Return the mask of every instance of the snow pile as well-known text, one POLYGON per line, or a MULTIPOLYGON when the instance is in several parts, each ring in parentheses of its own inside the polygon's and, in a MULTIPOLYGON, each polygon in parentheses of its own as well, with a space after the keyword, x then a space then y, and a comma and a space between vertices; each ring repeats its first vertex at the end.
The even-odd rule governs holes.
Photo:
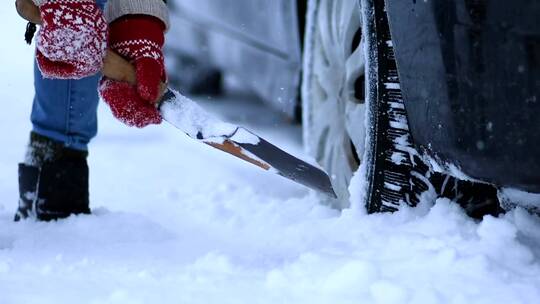
POLYGON ((194 195, 166 211, 169 215, 125 213, 100 210, 97 215, 75 218, 56 223, 11 223, 6 217, 1 221, 6 230, 0 233, 0 287, 5 303, 61 303, 277 303, 385 303, 535 303, 540 297, 540 269, 538 263, 540 228, 539 221, 522 211, 515 211, 500 219, 488 217, 479 225, 466 217, 458 207, 442 199, 425 215, 417 214, 416 210, 406 210, 397 214, 366 216, 349 210, 340 216, 330 210, 317 206, 309 196, 301 199, 275 200, 261 197, 251 190, 218 189, 210 195, 194 195), (236 197, 231 200, 224 199, 232 194, 236 197))
MULTIPOLYGON (((100 111, 100 134, 90 148, 91 196, 93 215, 76 217, 53 223, 11 222, 16 207, 17 185, 16 163, 23 159, 29 128, 28 116, 32 97, 32 49, 25 47, 22 38, 24 22, 19 21, 8 2, 0 11, 0 18, 22 31, 8 31, 5 36, 12 48, 0 49, 1 83, 0 139, 3 148, 0 157, 0 304, 65 303, 220 303, 504 303, 536 303, 540 301, 540 219, 519 209, 499 218, 488 217, 479 223, 468 218, 458 206, 446 200, 424 201, 421 208, 403 210, 394 214, 366 215, 358 204, 340 214, 319 204, 316 197, 297 185, 188 138, 172 127, 158 126, 142 130, 130 129, 115 121, 105 106, 100 111)), ((302 148, 290 138, 300 130, 269 120, 269 114, 256 121, 237 121, 295 154, 302 148)), ((362 197, 363 187, 359 184, 352 188, 355 198, 362 197)), ((209 108, 228 107, 217 102, 207 101, 203 104, 209 108)))
POLYGON ((528 210, 533 210, 538 213, 540 210, 540 194, 536 194, 530 193, 516 189, 510 188, 502 188, 499 194, 499 198, 505 207, 512 208, 516 206, 516 205, 524 208, 528 210))

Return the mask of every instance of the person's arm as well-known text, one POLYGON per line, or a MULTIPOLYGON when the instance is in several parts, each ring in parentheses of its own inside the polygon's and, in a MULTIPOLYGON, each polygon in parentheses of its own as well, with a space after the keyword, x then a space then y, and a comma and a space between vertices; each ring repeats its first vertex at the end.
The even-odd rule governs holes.
POLYGON ((162 0, 109 0, 105 10, 105 17, 109 23, 126 15, 146 15, 155 17, 161 20, 165 25, 167 30, 169 27, 169 16, 166 1, 162 0))

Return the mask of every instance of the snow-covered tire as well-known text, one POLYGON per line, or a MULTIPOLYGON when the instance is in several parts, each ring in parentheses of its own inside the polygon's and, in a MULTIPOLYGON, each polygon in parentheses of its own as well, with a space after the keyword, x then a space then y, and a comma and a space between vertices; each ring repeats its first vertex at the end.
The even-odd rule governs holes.
POLYGON ((338 200, 325 199, 333 208, 342 209, 350 206, 349 185, 354 173, 360 168, 356 182, 355 189, 359 189, 354 204, 364 205, 369 213, 398 210, 401 205, 416 206, 425 193, 434 193, 429 181, 430 170, 423 162, 414 147, 409 129, 407 115, 404 104, 384 1, 372 0, 311 0, 308 5, 304 62, 304 75, 302 89, 303 124, 305 145, 308 151, 331 176, 338 200))
POLYGON ((365 118, 365 54, 360 5, 358 0, 310 0, 308 4, 304 61, 304 76, 302 88, 302 100, 304 140, 307 150, 331 176, 338 198, 328 203, 339 210, 349 206, 348 186, 353 174, 360 166, 360 157, 364 154, 365 138, 364 124, 365 118))

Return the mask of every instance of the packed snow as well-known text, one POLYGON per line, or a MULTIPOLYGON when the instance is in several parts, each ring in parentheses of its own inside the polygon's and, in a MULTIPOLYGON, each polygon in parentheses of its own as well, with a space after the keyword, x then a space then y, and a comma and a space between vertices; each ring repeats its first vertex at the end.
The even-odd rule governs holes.
POLYGON ((259 143, 260 139, 248 131, 233 124, 224 122, 210 114, 191 99, 172 89, 168 89, 160 109, 164 119, 188 135, 193 138, 205 139, 206 142, 211 142, 221 144, 226 139, 231 139, 236 142, 255 145, 259 143))
MULTIPOLYGON (((165 124, 140 130, 128 128, 115 121, 105 105, 100 108, 100 133, 90 147, 91 199, 93 214, 50 223, 27 221, 16 223, 12 221, 17 202, 17 163, 22 160, 30 126, 29 120, 32 98, 32 64, 33 48, 25 45, 23 39, 25 23, 17 18, 12 2, 1 3, 0 17, 10 30, 3 33, 4 47, 0 49, 0 101, 4 107, 0 116, 0 303, 55 303, 273 303, 540 303, 540 219, 519 208, 499 218, 487 216, 481 223, 468 218, 457 205, 447 200, 424 200, 419 208, 403 210, 394 214, 366 215, 357 199, 364 189, 358 174, 352 187, 353 207, 340 213, 320 204, 316 195, 297 185, 191 139, 173 127, 165 124)), ((244 125, 296 155, 303 157, 299 127, 285 124, 281 118, 246 96, 234 95, 219 100, 205 99, 200 101, 201 106, 225 120, 244 125)))

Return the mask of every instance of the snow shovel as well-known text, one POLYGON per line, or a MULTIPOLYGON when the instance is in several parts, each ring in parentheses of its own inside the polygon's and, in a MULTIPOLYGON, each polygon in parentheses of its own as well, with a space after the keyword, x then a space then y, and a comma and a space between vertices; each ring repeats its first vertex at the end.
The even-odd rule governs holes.
MULTIPOLYGON (((335 198, 336 196, 329 178, 324 171, 289 154, 248 130, 242 127, 223 122, 213 117, 206 112, 193 101, 163 84, 163 94, 157 104, 162 115, 165 120, 191 137, 213 147, 233 155, 265 170, 273 172, 310 188, 321 192, 335 198)), ((125 81, 132 84, 136 84, 135 71, 133 66, 113 51, 109 50, 104 63, 103 74, 109 78, 120 81, 125 81)))
MULTIPOLYGON (((163 94, 157 104, 164 119, 191 137, 213 147, 228 153, 268 171, 274 172, 284 177, 333 197, 337 197, 334 191, 329 177, 324 171, 289 154, 268 142, 245 128, 222 122, 208 114, 194 102, 163 84, 163 94)), ((135 69, 132 65, 117 54, 109 50, 105 59, 103 70, 105 76, 118 81, 125 81, 132 84, 136 83, 135 69)), ((35 24, 41 24, 39 9, 29 0, 16 0, 17 11, 22 17, 30 22, 25 37, 29 43, 35 30, 35 24)))

